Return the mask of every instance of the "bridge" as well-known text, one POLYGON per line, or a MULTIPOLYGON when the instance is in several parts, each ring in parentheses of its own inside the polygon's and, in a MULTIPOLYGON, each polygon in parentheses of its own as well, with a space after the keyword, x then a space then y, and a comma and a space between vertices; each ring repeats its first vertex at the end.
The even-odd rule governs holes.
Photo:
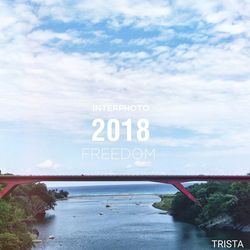
POLYGON ((89 182, 98 181, 104 182, 105 181, 112 181, 117 182, 126 181, 139 182, 143 181, 155 182, 159 183, 170 184, 174 186, 181 192, 191 200, 199 206, 203 207, 198 200, 184 187, 182 183, 197 181, 207 181, 240 182, 250 181, 250 176, 248 175, 245 176, 241 175, 177 175, 0 175, 0 183, 6 184, 5 185, 0 192, 0 199, 4 197, 12 191, 17 185, 22 184, 35 183, 39 182, 62 181, 75 181, 73 182, 81 181, 85 181, 89 182))

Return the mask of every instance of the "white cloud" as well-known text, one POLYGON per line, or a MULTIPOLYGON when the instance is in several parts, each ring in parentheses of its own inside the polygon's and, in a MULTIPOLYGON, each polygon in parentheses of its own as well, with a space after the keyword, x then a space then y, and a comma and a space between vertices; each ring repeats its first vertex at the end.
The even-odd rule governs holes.
POLYGON ((152 162, 148 161, 136 161, 132 164, 127 165, 127 168, 136 168, 134 167, 139 168, 152 167, 152 162))
MULTIPOLYGON (((227 137, 228 143, 233 145, 236 141, 232 139, 239 131, 247 131, 249 127, 250 115, 250 80, 249 38, 243 36, 239 38, 237 34, 248 35, 247 22, 243 22, 250 13, 248 2, 242 1, 206 1, 202 4, 198 1, 177 1, 174 6, 162 1, 111 1, 107 2, 97 1, 82 1, 77 6, 58 1, 36 1, 41 5, 37 13, 27 4, 1 4, 0 25, 0 38, 1 42, 0 53, 0 122, 23 122, 71 133, 86 133, 92 117, 92 104, 130 103, 149 104, 151 111, 148 116, 152 126, 175 127, 189 129, 197 133, 212 134, 221 133, 220 141, 227 137), (151 25, 159 27, 160 35, 155 38, 130 40, 129 46, 137 45, 148 46, 153 50, 152 55, 148 50, 137 51, 99 52, 77 53, 73 51, 64 52, 61 48, 43 45, 56 38, 66 43, 80 44, 84 42, 78 33, 73 31, 60 32, 38 29, 44 17, 50 17, 67 22, 74 20, 78 22, 97 22, 101 20, 108 20, 110 24, 120 27, 131 24, 135 27, 151 25), (197 41, 205 38, 206 43, 183 43, 172 48, 167 43, 160 46, 156 43, 183 34, 172 30, 166 30, 165 25, 187 25, 191 22, 200 23, 201 27, 197 27, 197 41), (229 43, 219 43, 220 39, 225 37, 221 33, 226 33, 236 36, 229 43), (213 28, 205 30, 203 23, 211 24, 213 28), (235 22, 240 15, 243 21, 235 22), (184 11, 178 15, 178 8, 184 11), (206 38, 208 34, 213 38, 206 38)), ((191 141, 186 140, 185 145, 196 145, 195 138, 191 141)), ((182 144, 175 139, 168 142, 173 145, 182 144)), ((117 38, 112 41, 120 44, 121 40, 117 38)), ((249 143, 242 138, 240 143, 249 143)), ((105 36, 99 31, 96 35, 105 36)), ((205 145, 209 141, 201 140, 205 145)))
POLYGON ((105 20, 109 21, 110 25, 117 27, 121 25, 132 25, 144 26, 152 24, 161 21, 161 18, 165 19, 170 13, 170 9, 168 5, 165 1, 160 0, 156 1, 148 0, 143 1, 139 0, 119 0, 121 1, 110 0, 104 1, 106 2, 96 0, 90 1, 76 1, 72 3, 72 1, 65 2, 59 1, 44 1, 36 0, 32 2, 39 3, 39 7, 38 14, 43 17, 49 16, 57 20, 61 20, 65 22, 69 22, 73 20, 85 20, 95 23, 105 20))
POLYGON ((36 42, 42 45, 56 39, 61 42, 66 42, 74 44, 84 44, 84 40, 78 37, 78 35, 74 32, 67 31, 65 34, 64 32, 62 33, 54 32, 50 30, 38 30, 30 33, 27 37, 31 42, 36 42))
POLYGON ((135 161, 134 164, 134 166, 139 167, 151 167, 152 166, 152 162, 146 161, 135 161))
POLYGON ((56 163, 51 160, 46 160, 42 162, 38 164, 37 163, 37 167, 43 169, 54 169, 59 167, 61 165, 57 163, 56 163))
POLYGON ((218 24, 218 29, 223 29, 221 31, 235 34, 238 25, 234 26, 234 22, 246 23, 248 19, 250 10, 250 5, 249 1, 242 1, 234 0, 230 1, 222 0, 219 1, 215 0, 200 1, 194 0, 184 1, 186 0, 167 1, 159 0, 122 0, 118 1, 114 0, 102 1, 97 0, 89 1, 84 0, 80 1, 62 1, 58 0, 52 1, 34 0, 31 2, 38 4, 37 15, 43 18, 49 17, 58 21, 69 22, 74 21, 96 23, 104 21, 107 21, 111 27, 119 28, 132 25, 135 27, 142 27, 145 29, 160 27, 168 27, 176 25, 182 26, 186 26, 195 22, 201 25, 205 23, 216 25, 218 24), (227 20, 227 25, 223 28, 220 24, 226 20, 227 20), (242 20, 239 22, 239 15, 242 20))

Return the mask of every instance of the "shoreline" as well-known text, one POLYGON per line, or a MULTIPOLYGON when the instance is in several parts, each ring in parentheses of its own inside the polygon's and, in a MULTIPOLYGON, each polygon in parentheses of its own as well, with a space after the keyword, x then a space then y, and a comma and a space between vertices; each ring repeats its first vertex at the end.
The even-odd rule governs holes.
POLYGON ((98 197, 111 197, 109 196, 116 197, 130 197, 137 196, 135 197, 142 196, 142 197, 149 196, 155 196, 161 198, 159 197, 163 194, 153 194, 155 193, 147 194, 141 194, 137 193, 139 194, 96 194, 84 195, 68 196, 67 200, 68 199, 81 198, 98 197))
MULTIPOLYGON (((198 225, 189 221, 187 221, 176 218, 175 219, 180 222, 187 223, 196 227, 202 229, 207 232, 211 231, 212 230, 233 231, 241 233, 250 233, 250 224, 243 225, 241 224, 235 224, 232 222, 232 218, 229 216, 224 216, 226 215, 218 217, 217 217, 210 220, 205 223, 198 225)), ((159 197, 161 200, 152 204, 153 207, 160 210, 165 212, 174 218, 174 217, 171 213, 171 203, 175 195, 160 195, 159 197), (163 202, 166 201, 168 202, 163 202)))
MULTIPOLYGON (((158 202, 160 202, 155 199, 160 199, 162 195, 152 194, 106 194, 104 195, 88 195, 74 196, 68 197, 69 203, 71 202, 75 203, 74 198, 85 198, 91 200, 97 198, 94 204, 98 204, 99 208, 95 209, 94 207, 87 211, 90 211, 90 216, 96 219, 97 223, 102 222, 111 216, 117 216, 117 209, 112 209, 115 207, 119 207, 121 203, 117 203, 114 207, 111 202, 111 209, 102 210, 107 208, 105 208, 105 199, 110 197, 115 198, 127 199, 134 198, 138 197, 139 198, 153 198, 150 202, 145 201, 142 203, 147 205, 142 207, 150 207, 156 210, 156 214, 161 214, 165 216, 167 215, 173 217, 169 212, 165 210, 153 205, 158 202), (103 198, 102 200, 98 200, 98 198, 103 198)), ((41 249, 46 245, 53 246, 51 245, 56 244, 60 247, 68 243, 61 238, 64 237, 60 233, 56 233, 52 230, 47 232, 43 234, 41 238, 42 242, 35 245, 39 248, 32 248, 33 250, 37 249, 41 249), (51 236, 56 238, 53 240, 48 238, 51 236)), ((187 227, 189 225, 195 226, 193 230, 197 230, 201 229, 205 233, 207 238, 211 238, 211 235, 207 234, 208 231, 200 228, 199 227, 187 222, 178 220, 178 222, 185 223, 187 227)), ((73 212, 68 216, 69 220, 75 220, 75 218, 81 219, 82 215, 73 212)), ((75 204, 78 206, 85 205, 89 209, 92 205, 85 202, 83 199, 81 205, 75 204)), ((168 220, 172 223, 176 222, 168 217, 160 220, 168 220)), ((135 205, 141 205, 140 202, 127 201, 130 203, 131 202, 135 205)), ((229 231, 223 230, 219 230, 221 233, 229 231)), ((62 203, 61 203, 62 208, 67 205, 62 203)), ((123 211, 124 211, 124 207, 120 207, 123 211)), ((66 206, 70 206, 72 208, 69 204, 66 206)), ((153 213, 151 211, 150 215, 153 213)), ((128 214, 131 215, 131 213, 128 214)), ((49 219, 50 220, 51 216, 49 219)), ((213 233, 214 229, 212 232, 213 233)))

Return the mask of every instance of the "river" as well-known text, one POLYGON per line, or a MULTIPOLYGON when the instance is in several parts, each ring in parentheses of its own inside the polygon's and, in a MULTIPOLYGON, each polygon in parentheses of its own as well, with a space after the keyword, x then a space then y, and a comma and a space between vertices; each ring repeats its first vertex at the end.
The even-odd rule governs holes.
MULTIPOLYGON (((140 187, 136 194, 130 194, 130 187, 113 187, 108 187, 108 191, 101 187, 89 188, 85 187, 89 194, 78 198, 76 195, 84 194, 76 188, 68 188, 73 196, 67 200, 58 201, 55 211, 49 211, 44 221, 35 225, 40 233, 40 239, 44 242, 37 244, 34 249, 39 250, 43 249, 50 250, 101 250, 105 249, 112 250, 121 250, 125 249, 134 250, 159 250, 163 249, 176 250, 204 250, 213 249, 211 239, 236 239, 232 235, 219 233, 208 236, 205 232, 190 224, 174 221, 172 217, 153 207, 153 203, 160 200, 156 194, 149 194, 145 191, 149 187, 140 187), (126 191, 115 194, 110 190, 119 190, 119 188, 126 191), (56 237, 52 240, 48 239, 49 234, 56 237), (144 191, 140 192, 140 188, 144 191), (107 203, 110 207, 106 207, 107 203)), ((165 193, 171 193, 172 189, 167 189, 165 193)), ((155 187, 157 191, 163 187, 155 187)))

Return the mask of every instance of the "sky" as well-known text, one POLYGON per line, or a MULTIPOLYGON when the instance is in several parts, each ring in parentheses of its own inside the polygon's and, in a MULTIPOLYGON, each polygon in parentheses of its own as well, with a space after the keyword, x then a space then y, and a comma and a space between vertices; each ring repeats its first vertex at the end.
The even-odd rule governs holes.
POLYGON ((250 2, 245 0, 175 0, 94 0, 90 1, 70 0, 1 0, 0 5, 0 170, 17 174, 245 174, 250 172, 250 18, 250 2), (93 133, 92 121, 96 118, 108 119, 116 118, 123 122, 130 117, 134 123, 142 117, 150 121, 150 139, 143 143, 137 141, 127 142, 123 139, 113 143, 104 142, 97 143, 90 141, 93 133), (82 159, 82 149, 87 147, 141 148, 155 149, 156 159, 144 160, 127 159, 123 160, 82 159), (92 106, 101 104, 108 105, 149 105, 149 112, 126 112, 96 113, 92 111, 92 106))

